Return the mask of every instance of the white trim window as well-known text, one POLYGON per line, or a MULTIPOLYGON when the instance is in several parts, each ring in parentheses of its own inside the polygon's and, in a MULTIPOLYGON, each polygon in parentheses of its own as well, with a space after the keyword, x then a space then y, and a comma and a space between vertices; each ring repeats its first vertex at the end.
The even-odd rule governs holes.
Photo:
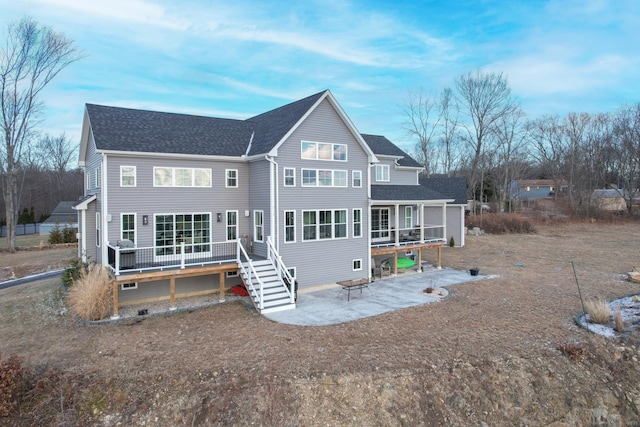
POLYGON ((389 177, 389 165, 379 165, 379 164, 375 166, 376 177, 376 181, 381 182, 387 182, 390 180, 389 177))
POLYGON ((129 240, 134 243, 136 242, 136 213, 121 213, 121 240, 129 240))
POLYGON ((197 168, 183 168, 161 167, 153 167, 154 177, 154 187, 211 187, 211 169, 197 168))
POLYGON ((337 209, 335 210, 325 210, 303 211, 303 240, 305 241, 347 238, 347 209, 337 209))
POLYGON ((388 239, 390 235, 389 220, 389 208, 371 208, 371 223, 372 239, 388 239))
POLYGON ((317 160, 340 161, 347 162, 347 144, 339 144, 305 141, 301 141, 301 158, 309 160, 317 160))
POLYGON ((120 290, 124 290, 122 291, 129 290, 133 290, 138 289, 138 283, 136 282, 132 282, 130 283, 122 283, 120 286, 120 290))
POLYGON ((226 274, 226 278, 232 278, 239 277, 239 273, 238 270, 234 270, 236 271, 227 271, 226 274))
POLYGON ((354 238, 358 238, 362 237, 362 209, 358 208, 357 209, 353 209, 353 236, 354 238))
POLYGON ((120 187, 136 187, 136 166, 130 166, 120 165, 120 187))
POLYGON ((361 188, 362 186, 362 171, 358 170, 353 170, 352 173, 352 187, 357 188, 361 188))
POLYGON ((412 228, 412 207, 410 206, 405 206, 404 225, 404 229, 408 229, 412 228))
POLYGON ((292 243, 296 241, 295 215, 295 211, 284 211, 285 225, 285 237, 284 239, 285 243, 292 243))
POLYGON ((100 232, 101 226, 100 213, 98 212, 96 212, 96 247, 100 247, 101 234, 100 232))
POLYGON ((295 187, 296 183, 295 182, 295 168, 284 168, 283 177, 283 181, 284 179, 283 185, 286 187, 295 187))
POLYGON ((352 261, 352 270, 355 271, 361 271, 362 269, 362 259, 355 259, 353 260, 352 261))
POLYGON ((87 190, 91 189, 91 173, 86 171, 85 172, 86 183, 85 181, 86 188, 87 190))
POLYGON ((302 187, 334 187, 347 188, 347 170, 316 169, 302 169, 302 187))
POLYGON ((254 241, 259 242, 263 242, 264 240, 263 229, 264 231, 264 212, 261 210, 254 210, 254 241))
POLYGON ((211 253, 211 213, 181 213, 179 214, 155 214, 154 218, 155 226, 154 224, 155 234, 154 238, 155 252, 156 256, 162 256, 180 254, 182 245, 184 242, 185 249, 185 253, 198 253, 204 255, 211 253))
POLYGON ((232 211, 226 211, 226 241, 233 241, 237 240, 238 234, 238 210, 232 211))
POLYGON ((238 170, 236 169, 226 169, 225 174, 226 175, 225 186, 227 188, 237 188, 238 186, 238 170))
POLYGON ((96 188, 100 188, 101 186, 101 166, 98 166, 98 167, 95 172, 95 178, 96 188))

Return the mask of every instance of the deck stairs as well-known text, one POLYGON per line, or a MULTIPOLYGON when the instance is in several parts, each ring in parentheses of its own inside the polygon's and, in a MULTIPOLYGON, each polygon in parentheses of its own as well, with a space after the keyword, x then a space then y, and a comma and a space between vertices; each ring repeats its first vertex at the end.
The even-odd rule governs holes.
POLYGON ((243 262, 242 274, 242 278, 253 302, 257 310, 262 314, 280 311, 296 308, 296 304, 292 300, 289 288, 278 274, 278 269, 270 259, 264 260, 255 260, 243 262))

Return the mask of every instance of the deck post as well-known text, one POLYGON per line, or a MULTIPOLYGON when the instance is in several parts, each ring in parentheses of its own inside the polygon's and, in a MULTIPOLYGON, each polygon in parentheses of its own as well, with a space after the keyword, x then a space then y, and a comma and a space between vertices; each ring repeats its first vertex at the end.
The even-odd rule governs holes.
POLYGON ((118 282, 114 281, 112 282, 113 290, 113 312, 111 318, 112 320, 116 320, 120 317, 118 311, 118 289, 119 285, 118 282))
POLYGON ((224 271, 219 273, 220 277, 219 281, 220 283, 220 290, 219 302, 221 302, 221 303, 225 301, 225 275, 224 271))
POLYGON ((438 246, 437 249, 437 269, 441 269, 442 267, 442 246, 438 246))
POLYGON ((170 279, 170 310, 176 310, 175 299, 175 278, 173 275, 170 279))
POLYGON ((417 272, 422 272, 422 249, 420 248, 418 248, 417 253, 417 272))
POLYGON ((396 275, 397 277, 398 271, 398 250, 394 251, 394 275, 396 275))

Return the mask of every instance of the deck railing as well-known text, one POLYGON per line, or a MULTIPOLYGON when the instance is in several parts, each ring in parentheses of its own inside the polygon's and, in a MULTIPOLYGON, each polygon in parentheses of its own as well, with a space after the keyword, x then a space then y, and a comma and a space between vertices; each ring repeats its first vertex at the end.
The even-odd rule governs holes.
POLYGON ((185 268, 191 266, 200 266, 237 261, 236 241, 228 242, 214 242, 197 246, 199 252, 195 252, 193 247, 182 243, 178 246, 156 247, 121 247, 117 244, 108 243, 108 267, 117 275, 124 273, 137 272, 178 268, 185 268))
POLYGON ((423 226, 416 226, 409 228, 401 228, 398 230, 393 229, 381 231, 372 231, 372 247, 405 246, 422 243, 441 242, 445 241, 444 231, 445 227, 441 225, 427 225, 423 226), (423 232, 421 237, 421 228, 423 232), (384 240, 379 239, 384 237, 384 240))
POLYGON ((286 284, 288 285, 287 290, 291 304, 295 303, 295 288, 296 286, 295 281, 290 274, 283 261, 281 256, 275 248, 271 235, 267 239, 267 246, 268 252, 267 257, 272 263, 275 266, 278 273, 278 278, 286 284))

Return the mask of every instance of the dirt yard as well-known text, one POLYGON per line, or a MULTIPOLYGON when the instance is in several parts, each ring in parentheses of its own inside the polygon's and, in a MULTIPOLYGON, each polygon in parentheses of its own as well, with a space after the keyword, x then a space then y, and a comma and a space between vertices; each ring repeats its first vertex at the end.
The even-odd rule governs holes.
POLYGON ((321 327, 299 327, 274 323, 237 303, 124 324, 87 327, 60 313, 63 309, 61 287, 53 280, 0 291, 0 353, 21 355, 33 372, 29 390, 25 390, 19 409, 0 421, 3 425, 146 425, 375 426, 484 426, 541 426, 640 425, 640 372, 638 338, 630 333, 624 341, 614 341, 577 328, 572 318, 582 309, 570 261, 574 262, 583 297, 611 298, 640 292, 640 285, 625 281, 625 273, 640 265, 640 224, 575 224, 537 226, 538 234, 469 237, 465 248, 443 250, 444 267, 468 270, 473 267, 497 278, 449 287, 450 296, 443 301, 340 325, 321 327))

